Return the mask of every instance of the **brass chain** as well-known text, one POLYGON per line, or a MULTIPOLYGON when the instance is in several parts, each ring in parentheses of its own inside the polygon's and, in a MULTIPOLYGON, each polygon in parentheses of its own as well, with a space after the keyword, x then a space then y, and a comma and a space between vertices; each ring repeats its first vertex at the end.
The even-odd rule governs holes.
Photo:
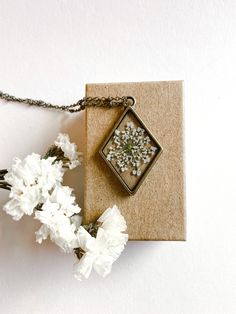
POLYGON ((41 100, 36 100, 28 98, 22 98, 16 97, 0 91, 0 99, 4 100, 8 102, 14 102, 26 104, 32 106, 40 107, 49 109, 53 109, 67 112, 71 113, 75 113, 85 109, 87 107, 110 107, 125 106, 125 107, 129 106, 133 106, 135 103, 135 99, 130 96, 114 97, 108 96, 110 97, 85 97, 77 101, 76 103, 65 106, 61 106, 52 104, 41 100))

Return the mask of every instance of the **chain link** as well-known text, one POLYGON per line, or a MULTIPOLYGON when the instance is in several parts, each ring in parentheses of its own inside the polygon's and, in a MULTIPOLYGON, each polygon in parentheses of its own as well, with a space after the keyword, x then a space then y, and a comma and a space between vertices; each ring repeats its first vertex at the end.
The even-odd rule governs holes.
POLYGON ((132 106, 135 104, 135 99, 130 96, 114 97, 108 96, 110 97, 85 97, 77 101, 76 103, 65 106, 61 106, 52 104, 41 100, 37 100, 26 98, 19 98, 0 91, 0 99, 4 100, 8 102, 12 102, 23 103, 32 106, 40 107, 49 109, 53 109, 67 112, 71 113, 75 113, 85 109, 87 107, 103 107, 132 106))

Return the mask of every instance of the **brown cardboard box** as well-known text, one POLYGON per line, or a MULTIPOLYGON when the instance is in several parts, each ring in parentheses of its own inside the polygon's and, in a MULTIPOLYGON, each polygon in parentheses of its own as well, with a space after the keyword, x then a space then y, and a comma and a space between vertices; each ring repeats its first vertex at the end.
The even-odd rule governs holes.
POLYGON ((96 220, 103 211, 114 204, 118 205, 127 222, 129 238, 131 240, 185 240, 185 206, 183 152, 183 106, 182 81, 167 81, 165 82, 125 83, 103 84, 86 84, 86 96, 98 97, 117 96, 133 96, 136 100, 135 110, 142 118, 148 128, 156 138, 163 148, 162 154, 135 195, 130 196, 98 153, 99 149, 121 115, 124 108, 86 108, 86 142, 85 167, 85 188, 84 211, 85 223, 96 220))

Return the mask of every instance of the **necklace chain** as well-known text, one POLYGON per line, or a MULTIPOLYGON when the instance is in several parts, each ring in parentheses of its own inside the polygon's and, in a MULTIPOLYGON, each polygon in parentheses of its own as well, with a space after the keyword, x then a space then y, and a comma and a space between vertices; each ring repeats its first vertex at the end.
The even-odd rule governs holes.
POLYGON ((32 106, 40 107, 49 109, 53 109, 67 112, 71 113, 75 113, 85 109, 87 107, 110 107, 125 106, 123 107, 132 106, 135 104, 135 99, 130 96, 114 97, 108 96, 110 97, 85 97, 77 101, 76 103, 65 106, 61 106, 52 104, 41 100, 36 100, 28 98, 22 98, 16 97, 0 91, 0 99, 4 100, 8 102, 12 102, 23 103, 32 106))

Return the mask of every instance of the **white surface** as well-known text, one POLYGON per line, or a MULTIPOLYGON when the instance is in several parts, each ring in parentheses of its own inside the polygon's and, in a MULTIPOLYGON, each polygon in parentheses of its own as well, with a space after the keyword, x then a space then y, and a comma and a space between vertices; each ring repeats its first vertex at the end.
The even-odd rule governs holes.
MULTIPOLYGON (((121 258, 114 264, 113 272, 105 280, 95 275, 85 282, 77 282, 72 275, 73 256, 61 254, 53 244, 46 243, 41 246, 34 243, 34 232, 39 225, 29 217, 17 223, 13 221, 4 212, 0 212, 0 312, 5 314, 12 313, 53 313, 154 314, 158 313, 177 314, 232 314, 236 313, 236 252, 235 248, 236 232, 235 224, 236 220, 236 146, 235 142, 236 124, 235 84, 236 80, 236 1, 154 1, 64 1, 0 0, 0 89, 16 95, 40 98, 56 103, 65 104, 72 102, 83 96, 85 82, 141 81, 185 79, 185 98, 188 242, 184 243, 143 242, 129 243, 121 258)), ((83 131, 83 115, 69 115, 0 102, 0 169, 9 166, 14 156, 22 157, 33 151, 42 153, 54 139, 59 131, 67 131, 82 149, 84 144, 83 131)), ((82 168, 71 175, 70 184, 76 188, 78 201, 82 203, 82 168)), ((7 191, 0 191, 0 206, 7 200, 7 191)))

